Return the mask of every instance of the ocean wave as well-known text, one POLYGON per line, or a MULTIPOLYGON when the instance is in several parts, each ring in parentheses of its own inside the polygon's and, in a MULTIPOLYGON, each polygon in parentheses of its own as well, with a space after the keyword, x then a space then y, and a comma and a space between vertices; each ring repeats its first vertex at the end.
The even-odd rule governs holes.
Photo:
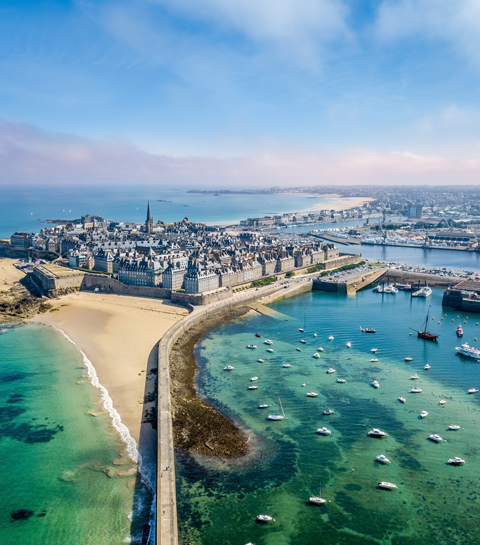
POLYGON ((84 352, 80 348, 64 331, 59 328, 53 328, 58 330, 79 352, 82 356, 84 365, 87 369, 88 377, 92 385, 100 390, 104 408, 108 413, 111 419, 113 427, 116 429, 126 446, 126 450, 131 460, 138 465, 138 470, 140 474, 142 483, 152 496, 152 501, 149 520, 151 530, 148 539, 148 545, 152 544, 154 539, 155 533, 156 493, 155 489, 156 471, 156 463, 152 460, 143 460, 138 450, 136 441, 130 434, 129 430, 121 420, 120 415, 113 405, 113 401, 109 395, 108 391, 99 381, 95 368, 84 352))
POLYGON ((81 349, 63 330, 57 328, 71 344, 73 344, 82 356, 84 365, 87 369, 89 379, 92 385, 100 390, 104 408, 108 413, 111 419, 113 427, 117 430, 122 440, 126 445, 126 450, 131 460, 139 465, 139 471, 141 463, 136 441, 130 434, 129 430, 122 421, 120 415, 113 405, 113 401, 109 395, 108 390, 100 383, 95 369, 93 365, 86 355, 81 349))

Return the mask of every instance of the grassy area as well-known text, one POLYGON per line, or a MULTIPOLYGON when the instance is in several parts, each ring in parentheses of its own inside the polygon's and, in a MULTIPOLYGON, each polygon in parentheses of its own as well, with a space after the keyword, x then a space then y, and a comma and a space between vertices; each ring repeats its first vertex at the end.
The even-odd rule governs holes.
POLYGON ((294 276, 295 276, 295 272, 293 271, 289 271, 285 274, 285 278, 290 278, 294 276))
POLYGON ((67 264, 65 264, 61 262, 57 262, 56 265, 62 267, 82 272, 101 275, 112 276, 112 273, 110 273, 102 271, 97 271, 84 268, 71 266, 67 264))
POLYGON ((253 287, 259 287, 268 285, 273 283, 277 281, 277 279, 273 277, 266 277, 261 279, 253 281, 251 285, 253 287))

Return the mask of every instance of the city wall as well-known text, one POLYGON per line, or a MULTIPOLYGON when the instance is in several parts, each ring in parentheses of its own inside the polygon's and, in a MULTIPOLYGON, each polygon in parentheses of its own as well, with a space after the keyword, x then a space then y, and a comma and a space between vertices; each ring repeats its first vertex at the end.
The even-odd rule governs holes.
POLYGON ((176 502, 175 473, 173 435, 170 401, 169 354, 172 346, 178 339, 196 323, 203 320, 207 313, 221 308, 226 309, 233 308, 257 301, 261 297, 273 296, 277 291, 279 296, 285 297, 312 290, 312 282, 301 282, 287 289, 276 284, 246 293, 238 294, 234 297, 218 302, 213 306, 199 307, 195 308, 192 313, 172 327, 164 336, 159 343, 158 361, 158 396, 157 409, 158 431, 157 460, 157 482, 156 545, 178 545, 177 507, 176 502))

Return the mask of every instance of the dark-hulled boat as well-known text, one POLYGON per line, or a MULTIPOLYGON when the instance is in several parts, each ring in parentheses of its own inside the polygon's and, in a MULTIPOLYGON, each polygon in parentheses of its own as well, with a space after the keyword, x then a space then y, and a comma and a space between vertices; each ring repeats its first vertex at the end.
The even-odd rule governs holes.
POLYGON ((412 329, 417 332, 418 338, 421 338, 425 340, 436 341, 437 341, 439 335, 432 333, 427 331, 429 316, 429 311, 428 309, 426 319, 423 328, 423 330, 418 330, 411 328, 409 329, 412 329))

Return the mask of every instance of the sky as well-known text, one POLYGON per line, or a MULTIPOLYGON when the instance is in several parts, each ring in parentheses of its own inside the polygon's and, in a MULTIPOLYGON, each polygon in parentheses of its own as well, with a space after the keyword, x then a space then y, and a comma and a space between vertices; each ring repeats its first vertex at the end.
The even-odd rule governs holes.
POLYGON ((195 187, 249 187, 363 184, 477 184, 480 180, 480 0, 101 0, 48 1, 0 0, 0 184, 159 184, 195 187))

